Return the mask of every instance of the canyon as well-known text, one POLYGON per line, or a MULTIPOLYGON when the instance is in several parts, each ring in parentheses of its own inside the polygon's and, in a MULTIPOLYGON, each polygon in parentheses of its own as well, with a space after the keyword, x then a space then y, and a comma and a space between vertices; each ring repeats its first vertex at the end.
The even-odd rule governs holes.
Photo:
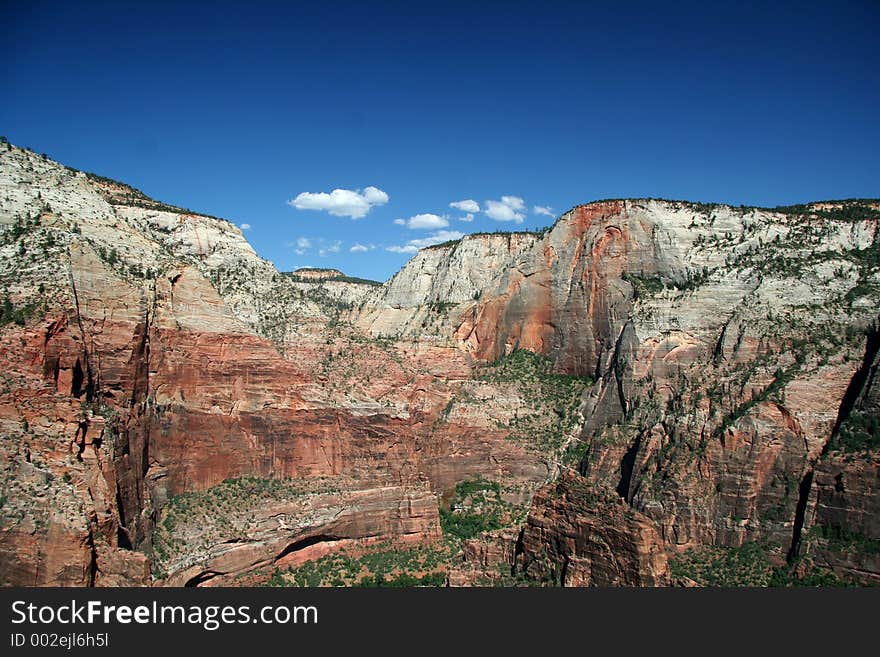
POLYGON ((128 185, 73 169, 6 142, 0 144, 0 464, 0 583, 6 586, 201 586, 299 583, 308 568, 321 584, 376 583, 376 555, 420 555, 388 568, 389 583, 429 575, 449 585, 661 586, 843 584, 880 584, 880 201, 830 201, 770 209, 649 199, 607 200, 575 207, 540 232, 477 234, 423 249, 386 283, 363 281, 333 270, 280 271, 257 254, 234 223, 152 200, 128 185), (342 563, 349 570, 320 578, 320 565, 342 563))

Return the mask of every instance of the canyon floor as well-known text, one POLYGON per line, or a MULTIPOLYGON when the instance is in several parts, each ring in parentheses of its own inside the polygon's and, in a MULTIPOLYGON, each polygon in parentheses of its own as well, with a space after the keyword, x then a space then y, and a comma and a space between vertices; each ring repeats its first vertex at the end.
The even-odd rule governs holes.
POLYGON ((3 141, 0 150, 0 582, 4 586, 723 586, 872 585, 880 583, 880 200, 829 201, 769 209, 648 199, 602 200, 573 208, 542 232, 479 234, 422 250, 386 283, 354 279, 334 270, 280 271, 256 254, 235 224, 159 202, 122 183, 73 169, 3 141))

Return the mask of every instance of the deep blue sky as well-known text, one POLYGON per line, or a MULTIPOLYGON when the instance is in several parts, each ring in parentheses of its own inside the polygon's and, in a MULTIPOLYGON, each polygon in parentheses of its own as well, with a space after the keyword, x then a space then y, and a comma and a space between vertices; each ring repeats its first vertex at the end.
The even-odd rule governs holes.
POLYGON ((245 233, 259 253, 284 270, 307 265, 341 268, 350 274, 385 280, 411 256, 386 250, 437 233, 393 223, 420 214, 449 215, 447 230, 465 232, 539 227, 553 219, 531 212, 536 204, 560 211, 596 198, 650 196, 773 206, 826 198, 880 196, 880 61, 876 36, 880 20, 880 2, 733 4, 721 11, 711 2, 535 3, 437 2, 331 3, 208 3, 184 9, 177 3, 61 3, 31 1, 2 3, 0 134, 69 165, 122 180, 159 199, 252 226, 245 233), (391 199, 357 220, 286 204, 301 193, 369 187, 381 188, 391 199), (499 222, 482 213, 466 224, 448 203, 473 198, 481 208, 505 195, 524 198, 523 223, 499 222), (352 253, 355 243, 376 248, 352 253))

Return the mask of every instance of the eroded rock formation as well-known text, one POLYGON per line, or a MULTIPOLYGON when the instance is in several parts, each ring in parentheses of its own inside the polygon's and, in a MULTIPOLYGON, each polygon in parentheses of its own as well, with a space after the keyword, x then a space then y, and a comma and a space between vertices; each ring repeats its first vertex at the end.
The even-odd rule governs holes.
POLYGON ((443 514, 499 511, 505 525, 463 546, 453 583, 476 583, 474 572, 568 585, 662 585, 672 582, 668 561, 692 550, 762 544, 779 563, 812 564, 861 582, 878 578, 877 310, 880 287, 877 202, 827 203, 773 211, 653 200, 617 200, 576 207, 544 232, 476 236, 422 250, 384 286, 326 271, 283 274, 257 256, 234 224, 156 202, 128 186, 73 170, 20 148, 0 147, 0 277, 5 303, 0 328, 1 583, 26 585, 225 584, 311 559, 352 543, 430 544, 441 538, 443 514), (458 483, 491 481, 497 496, 447 510, 444 500, 458 483))

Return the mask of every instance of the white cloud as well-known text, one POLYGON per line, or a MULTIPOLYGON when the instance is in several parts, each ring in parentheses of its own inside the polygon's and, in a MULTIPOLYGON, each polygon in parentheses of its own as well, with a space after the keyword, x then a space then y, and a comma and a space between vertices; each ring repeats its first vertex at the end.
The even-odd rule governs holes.
POLYGON ((296 240, 294 252, 299 255, 304 255, 312 245, 311 240, 305 237, 301 237, 296 240))
POLYGON ((312 210, 325 211, 334 216, 346 216, 356 219, 364 217, 373 207, 386 204, 389 200, 388 194, 376 187, 368 186, 362 192, 358 190, 336 189, 329 193, 323 192, 316 193, 302 192, 287 203, 298 210, 312 210))
POLYGON ((342 243, 340 240, 337 240, 329 243, 325 243, 321 239, 322 245, 317 252, 320 257, 324 257, 328 254, 333 253, 339 253, 341 249, 342 243))
POLYGON ((394 246, 386 247, 387 251, 398 253, 416 253, 419 249, 452 240, 456 240, 461 238, 465 235, 458 231, 440 230, 429 236, 424 238, 414 239, 401 246, 394 246))
POLYGON ((406 220, 401 218, 399 218, 394 220, 394 224, 401 225, 406 225, 406 220))
POLYGON ((365 252, 374 250, 377 247, 373 244, 365 245, 359 243, 355 243, 349 250, 351 252, 365 252))
POLYGON ((242 231, 246 231, 251 229, 251 225, 247 223, 242 223, 241 225, 240 223, 240 228, 242 231))
POLYGON ((383 205, 387 203, 390 198, 388 194, 380 189, 372 186, 368 186, 364 189, 363 196, 371 205, 383 205))
POLYGON ((501 196, 501 202, 515 210, 521 210, 525 209, 525 204, 523 199, 519 197, 513 196, 501 196))
POLYGON ((472 222, 474 219, 474 214, 470 213, 462 217, 459 217, 458 220, 464 222, 472 222))
POLYGON ((476 213, 480 212, 480 207, 478 203, 474 200, 470 199, 464 200, 450 203, 449 206, 460 211, 468 213, 476 213))
POLYGON ((522 198, 514 196, 502 196, 500 201, 492 200, 487 200, 485 214, 492 219, 498 221, 512 221, 521 224, 525 217, 525 204, 522 198))
POLYGON ((448 219, 431 213, 416 214, 404 222, 409 229, 422 229, 433 230, 447 227, 449 223, 448 219))
POLYGON ((535 205, 537 206, 533 206, 532 210, 534 214, 545 215, 550 217, 554 217, 553 208, 548 206, 539 206, 535 205))

